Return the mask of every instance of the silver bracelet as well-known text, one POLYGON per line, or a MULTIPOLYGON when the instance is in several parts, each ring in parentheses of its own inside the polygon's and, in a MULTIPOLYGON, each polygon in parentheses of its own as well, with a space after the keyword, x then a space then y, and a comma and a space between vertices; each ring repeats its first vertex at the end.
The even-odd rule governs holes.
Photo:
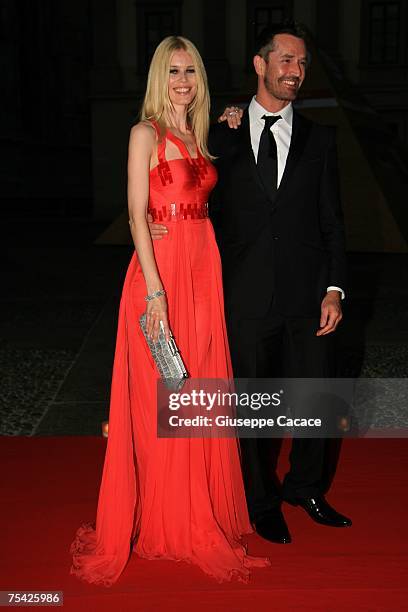
POLYGON ((162 296, 166 294, 166 290, 162 289, 145 296, 145 300, 148 302, 158 297, 162 296))

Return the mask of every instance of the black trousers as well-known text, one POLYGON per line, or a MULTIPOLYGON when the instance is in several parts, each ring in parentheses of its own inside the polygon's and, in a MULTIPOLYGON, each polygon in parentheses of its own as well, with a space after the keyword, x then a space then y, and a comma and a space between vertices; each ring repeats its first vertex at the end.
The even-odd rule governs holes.
MULTIPOLYGON (((287 318, 276 312, 273 305, 263 319, 243 319, 227 315, 228 334, 234 374, 235 378, 272 378, 279 377, 310 378, 324 378, 334 375, 333 349, 331 335, 317 337, 315 334, 319 327, 319 319, 287 318)), ((290 469, 281 485, 277 478, 275 468, 282 440, 274 438, 257 438, 253 439, 241 439, 242 462, 245 487, 249 513, 252 522, 267 516, 269 511, 279 505, 283 499, 314 496, 323 493, 323 483, 327 440, 320 438, 293 438, 290 456, 290 469)))

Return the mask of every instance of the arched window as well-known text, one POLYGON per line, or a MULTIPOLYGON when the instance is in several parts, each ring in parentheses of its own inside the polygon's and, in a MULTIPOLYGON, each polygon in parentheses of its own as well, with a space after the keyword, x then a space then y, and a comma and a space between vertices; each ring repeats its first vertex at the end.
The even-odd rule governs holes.
POLYGON ((398 63, 400 59, 400 2, 372 2, 369 7, 369 52, 368 54, 370 63, 398 63))

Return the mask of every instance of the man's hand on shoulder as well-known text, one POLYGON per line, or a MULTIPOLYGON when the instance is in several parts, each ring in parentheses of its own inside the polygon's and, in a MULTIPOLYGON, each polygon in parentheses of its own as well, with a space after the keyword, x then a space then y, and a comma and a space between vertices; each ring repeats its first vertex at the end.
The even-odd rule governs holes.
POLYGON ((244 111, 240 108, 235 106, 227 106, 221 116, 216 120, 220 123, 227 121, 229 128, 233 129, 237 129, 241 124, 241 119, 244 111))
POLYGON ((341 293, 336 290, 330 290, 326 295, 322 301, 321 308, 320 329, 316 332, 316 336, 326 335, 335 331, 342 318, 341 297, 341 293))

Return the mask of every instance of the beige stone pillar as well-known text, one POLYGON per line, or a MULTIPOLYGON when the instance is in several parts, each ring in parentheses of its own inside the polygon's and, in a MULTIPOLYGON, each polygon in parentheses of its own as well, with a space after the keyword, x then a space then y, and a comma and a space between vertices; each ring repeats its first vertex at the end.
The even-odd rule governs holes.
POLYGON ((339 50, 343 59, 343 66, 347 76, 354 82, 359 82, 360 43, 361 39, 360 35, 361 27, 361 0, 342 0, 342 7, 339 13, 339 50))
POLYGON ((296 21, 302 22, 313 34, 316 30, 316 0, 294 0, 293 5, 293 14, 296 21))

